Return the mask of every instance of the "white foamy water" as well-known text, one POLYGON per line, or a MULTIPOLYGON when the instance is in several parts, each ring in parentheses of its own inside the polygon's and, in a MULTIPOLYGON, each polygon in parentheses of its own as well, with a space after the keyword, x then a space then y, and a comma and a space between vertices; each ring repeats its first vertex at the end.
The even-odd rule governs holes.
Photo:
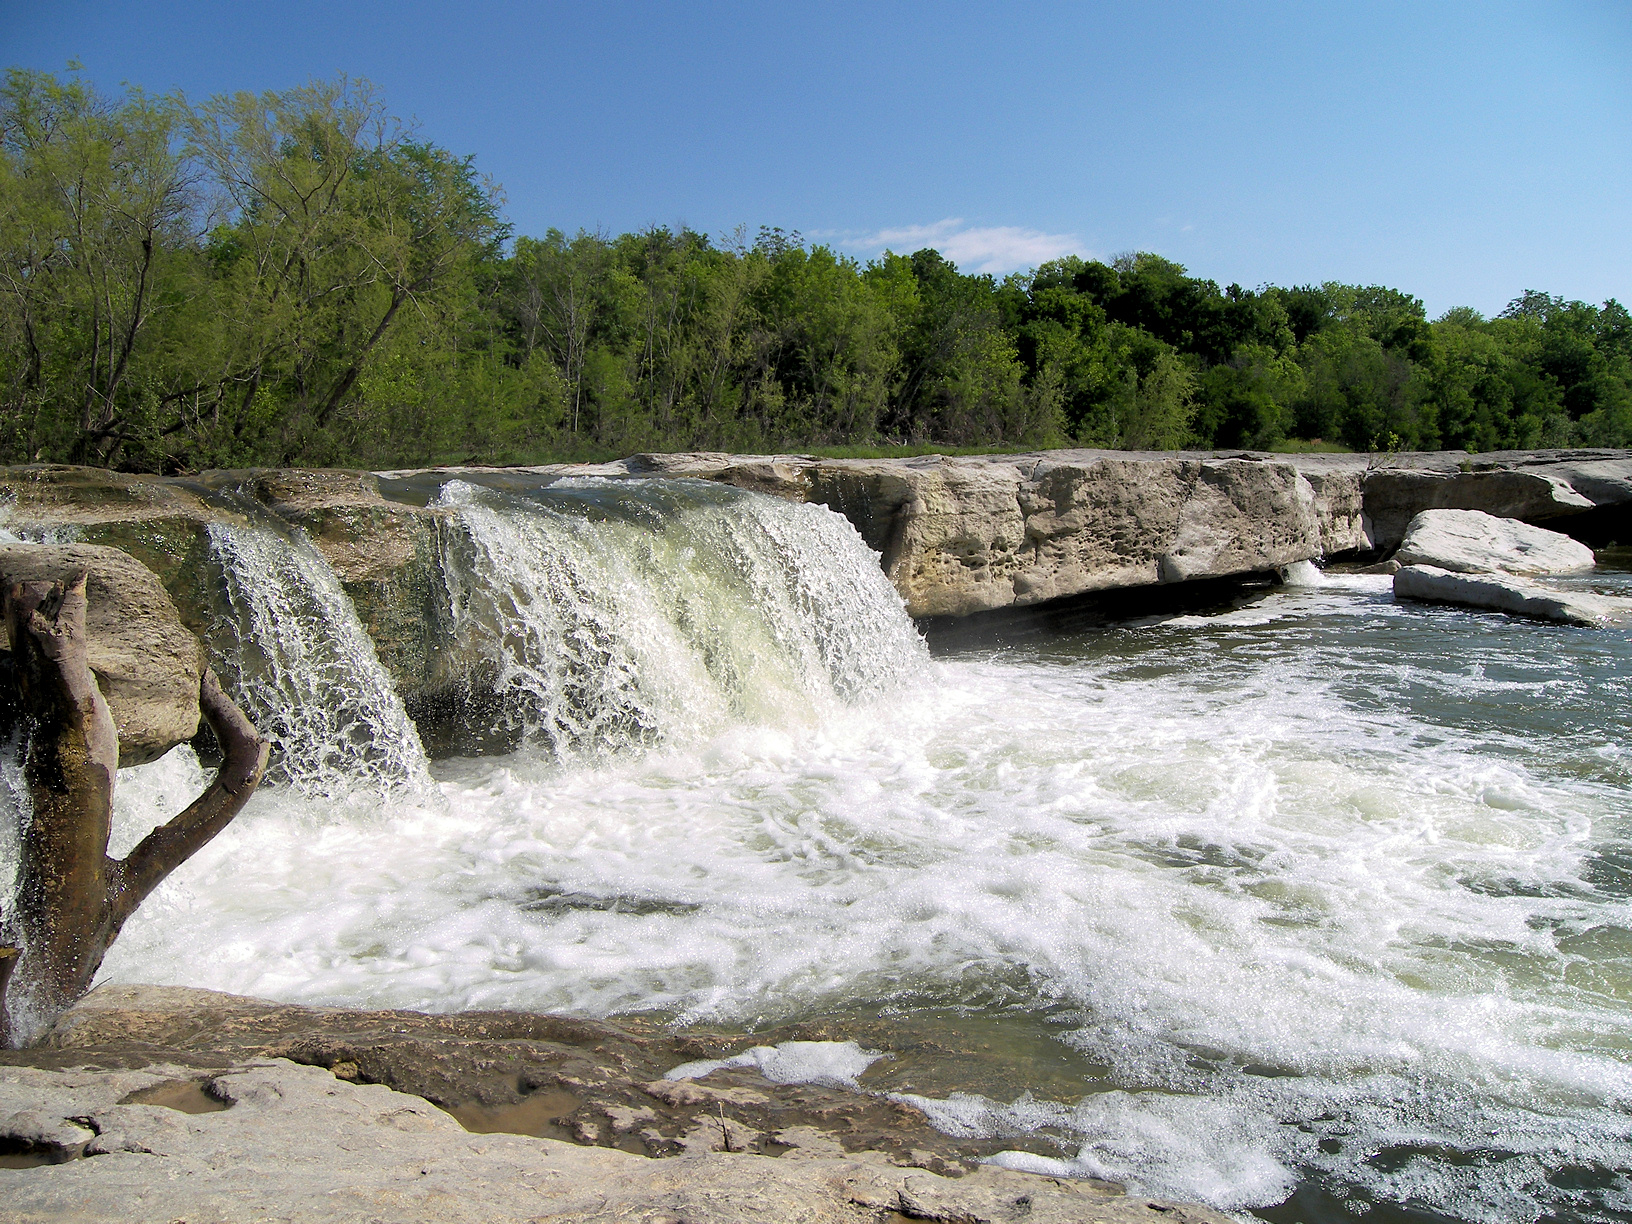
POLYGON ((453 480, 442 489, 439 504, 457 512, 444 562, 454 636, 485 660, 499 704, 494 728, 548 747, 560 760, 706 733, 729 724, 803 724, 844 702, 894 686, 922 665, 924 649, 901 612, 901 602, 847 522, 824 507, 753 497, 697 482, 653 482, 620 488, 605 480, 558 481, 538 500, 453 480))
POLYGON ((420 739, 336 575, 303 533, 211 523, 207 530, 212 557, 222 570, 227 606, 216 623, 212 652, 224 668, 223 683, 274 749, 268 777, 312 796, 338 797, 426 787, 429 781, 420 739))
POLYGON ((773 1046, 756 1046, 740 1054, 724 1059, 689 1062, 671 1069, 663 1076, 670 1081, 703 1078, 717 1070, 735 1068, 752 1068, 770 1082, 785 1084, 824 1084, 860 1090, 858 1079, 871 1065, 887 1055, 879 1051, 864 1050, 855 1042, 813 1041, 786 1041, 773 1046))
MULTIPOLYGON (((1622 749, 1632 701, 1632 648, 1619 636, 1394 604, 1376 579, 1289 587, 1237 611, 923 662, 898 612, 854 565, 860 541, 798 508, 740 498, 786 534, 769 553, 755 550, 772 529, 720 502, 650 506, 648 540, 636 532, 642 512, 534 514, 484 491, 451 489, 468 549, 453 579, 472 638, 488 641, 525 743, 510 755, 436 763, 434 789, 360 816, 287 787, 269 789, 141 909, 107 960, 109 979, 182 983, 296 1001, 418 1008, 508 1007, 749 1026, 863 1008, 973 1008, 1056 1033, 1094 1069, 1071 1098, 912 1097, 950 1134, 1060 1136, 1059 1157, 1012 1154, 1006 1164, 1126 1180, 1151 1192, 1238 1209, 1275 1205, 1301 1184, 1322 1186, 1329 1220, 1397 1208, 1469 1220, 1602 1219, 1632 1208, 1632 1074, 1632 770, 1622 749), (606 709, 637 711, 652 732, 622 736, 611 751, 578 751, 606 709), (610 690, 572 688, 582 658, 615 662, 610 690), (809 626, 803 600, 855 623, 809 626), (725 520, 748 541, 730 556, 725 520)), ((181 753, 121 776, 120 836, 132 839, 205 776, 181 753)))

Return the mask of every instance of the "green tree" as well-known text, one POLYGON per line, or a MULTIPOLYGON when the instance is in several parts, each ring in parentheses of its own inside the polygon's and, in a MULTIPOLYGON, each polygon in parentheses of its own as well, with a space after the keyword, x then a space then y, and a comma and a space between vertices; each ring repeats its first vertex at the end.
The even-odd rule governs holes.
POLYGON ((92 463, 109 463, 150 437, 158 410, 173 398, 178 373, 165 323, 187 302, 193 288, 189 246, 199 215, 194 175, 178 147, 178 131, 184 112, 179 100, 131 91, 116 103, 76 79, 62 82, 47 74, 13 68, 0 88, 0 287, 6 295, 3 362, 7 426, 13 448, 42 456, 49 453, 92 463))
POLYGON ((215 269, 212 319, 217 321, 208 376, 209 419, 197 410, 185 425, 197 450, 220 463, 269 453, 288 463, 303 453, 330 451, 321 438, 352 395, 370 359, 406 309, 427 317, 447 311, 472 263, 497 256, 506 232, 498 217, 495 190, 478 179, 470 162, 413 139, 367 84, 342 78, 280 93, 215 98, 195 109, 190 126, 192 148, 219 188, 229 220, 211 235, 209 254, 215 269))

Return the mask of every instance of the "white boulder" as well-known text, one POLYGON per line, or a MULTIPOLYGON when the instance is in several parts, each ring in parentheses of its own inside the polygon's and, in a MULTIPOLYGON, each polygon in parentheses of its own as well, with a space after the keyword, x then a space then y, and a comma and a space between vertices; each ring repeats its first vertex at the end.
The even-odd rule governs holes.
POLYGON ((1593 550, 1569 536, 1513 519, 1501 518, 1477 510, 1436 509, 1419 512, 1411 520, 1395 559, 1403 566, 1427 566, 1464 573, 1502 572, 1523 575, 1583 573, 1594 568, 1593 550))

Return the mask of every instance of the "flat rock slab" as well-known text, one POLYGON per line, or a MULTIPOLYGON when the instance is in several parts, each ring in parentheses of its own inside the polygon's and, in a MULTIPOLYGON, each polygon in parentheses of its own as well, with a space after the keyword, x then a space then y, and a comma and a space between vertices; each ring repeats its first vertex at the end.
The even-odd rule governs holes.
POLYGON ((1458 573, 1427 565, 1406 565, 1394 575, 1393 590, 1396 598, 1493 610, 1581 626, 1600 627, 1629 613, 1627 601, 1589 594, 1561 591, 1516 578, 1458 573))
POLYGON ((60 1017, 40 1046, 0 1053, 0 1063, 48 1068, 132 1069, 160 1062, 194 1066, 200 1075, 238 1063, 282 1057, 331 1070, 349 1081, 384 1085, 447 1108, 471 1130, 515 1132, 661 1157, 721 1146, 720 1111, 730 1115, 731 1150, 774 1155, 792 1150, 866 1154, 869 1158, 956 1176, 1004 1149, 1055 1157, 1076 1150, 1045 1134, 982 1138, 952 1137, 935 1130, 919 1109, 889 1096, 897 1091, 943 1097, 979 1078, 983 1088, 1008 1098, 1033 1088, 1057 1100, 1081 1096, 1081 1070, 1062 1064, 1056 1079, 992 1080, 978 1029, 963 1033, 942 1024, 918 1028, 909 1020, 807 1021, 746 1036, 695 1031, 679 1033, 631 1020, 625 1028, 582 1018, 514 1012, 425 1013, 305 1007, 182 987, 112 984, 100 986, 60 1017), (862 1091, 816 1083, 773 1084, 749 1067, 723 1068, 698 1081, 668 1081, 665 1074, 682 1063, 727 1059, 755 1045, 786 1041, 852 1041, 893 1053, 868 1072, 862 1091))
POLYGON ((1593 570, 1595 561, 1592 549, 1562 533, 1509 518, 1500 518, 1478 510, 1436 509, 1421 512, 1412 518, 1395 559, 1401 566, 1424 565, 1462 573, 1504 572, 1519 575, 1570 574, 1593 570))
POLYGON ((28 1067, 0 1067, 0 1127, 52 1135, 63 1163, 0 1171, 0 1220, 20 1224, 146 1220, 217 1224, 267 1220, 437 1222, 557 1221, 561 1224, 766 1224, 854 1224, 898 1218, 1050 1224, 1223 1224, 1225 1217, 1205 1209, 1107 1193, 1095 1186, 987 1168, 957 1180, 855 1157, 790 1159, 720 1152, 658 1159, 520 1135, 470 1134, 429 1102, 380 1085, 352 1085, 319 1068, 273 1060, 233 1067, 206 1080, 205 1091, 228 1109, 195 1114, 129 1100, 190 1072, 170 1066, 130 1072, 51 1071, 28 1067))
POLYGON ((147 763, 196 735, 200 719, 199 690, 204 651, 198 639, 182 624, 178 611, 156 574, 119 549, 83 544, 56 545, 19 543, 0 545, 0 582, 6 586, 31 581, 65 581, 84 571, 88 574, 86 626, 89 662, 112 713, 118 731, 121 766, 147 763))

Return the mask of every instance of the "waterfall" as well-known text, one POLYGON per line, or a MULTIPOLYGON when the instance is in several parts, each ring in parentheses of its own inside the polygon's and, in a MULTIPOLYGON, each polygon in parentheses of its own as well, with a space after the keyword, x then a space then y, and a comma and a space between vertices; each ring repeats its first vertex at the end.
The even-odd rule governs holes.
POLYGON ((696 481, 615 481, 581 478, 521 494, 454 480, 442 488, 437 502, 456 516, 445 537, 444 566, 454 638, 478 654, 496 699, 491 729, 548 746, 560 757, 648 744, 734 721, 808 722, 832 705, 873 697, 913 673, 928 655, 876 560, 848 523, 831 511, 696 481))
POLYGON ((428 786, 427 761, 417 733, 335 573, 303 534, 213 523, 207 528, 211 553, 223 572, 227 611, 212 628, 212 645, 225 666, 224 684, 274 748, 269 778, 315 796, 355 790, 393 791, 428 786))

